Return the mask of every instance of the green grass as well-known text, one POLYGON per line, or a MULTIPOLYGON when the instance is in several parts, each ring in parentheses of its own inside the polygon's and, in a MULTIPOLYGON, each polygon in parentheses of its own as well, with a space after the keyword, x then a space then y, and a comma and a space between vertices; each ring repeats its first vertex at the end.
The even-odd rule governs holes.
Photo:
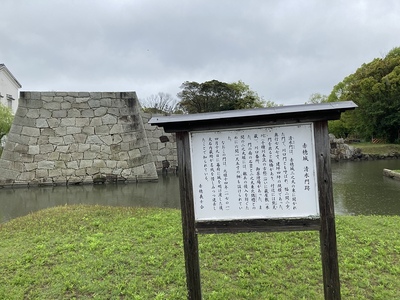
POLYGON ((351 145, 355 147, 356 148, 360 148, 364 154, 375 154, 382 155, 389 154, 395 152, 400 153, 400 144, 382 144, 362 143, 356 143, 351 145))
MULTIPOLYGON (((0 299, 186 299, 186 283, 180 215, 178 210, 89 206, 65 206, 41 211, 0 225, 0 299)), ((199 235, 199 241, 203 299, 323 299, 322 274, 318 231, 306 232, 260 233, 207 235, 199 235)), ((339 216, 336 220, 342 299, 400 299, 400 216, 339 216)))

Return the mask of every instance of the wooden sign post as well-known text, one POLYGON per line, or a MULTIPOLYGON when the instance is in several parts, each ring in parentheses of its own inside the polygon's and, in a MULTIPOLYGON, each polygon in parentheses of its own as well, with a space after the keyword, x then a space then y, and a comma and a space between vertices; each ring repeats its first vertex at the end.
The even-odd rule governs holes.
POLYGON ((339 102, 309 105, 302 105, 271 108, 161 117, 154 117, 148 122, 153 125, 163 126, 166 132, 175 132, 178 152, 178 163, 180 170, 180 189, 183 235, 188 294, 188 299, 201 299, 201 286, 197 235, 201 233, 223 233, 310 230, 319 230, 325 299, 340 299, 340 286, 330 159, 330 150, 327 120, 340 119, 341 112, 357 107, 353 102, 339 102))

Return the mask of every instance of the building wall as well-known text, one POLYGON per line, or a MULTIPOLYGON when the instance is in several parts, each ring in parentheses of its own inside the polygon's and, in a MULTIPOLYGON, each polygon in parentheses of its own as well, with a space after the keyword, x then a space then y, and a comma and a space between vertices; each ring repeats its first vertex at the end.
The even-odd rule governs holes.
POLYGON ((30 184, 69 184, 112 181, 134 181, 153 180, 157 179, 157 174, 153 156, 145 130, 136 93, 132 92, 103 93, 75 92, 21 92, 20 102, 0 161, 0 184, 5 185, 30 184))
POLYGON ((7 95, 11 95, 11 97, 15 100, 11 100, 11 107, 10 107, 13 113, 14 114, 15 114, 18 107, 18 102, 19 94, 18 92, 19 88, 15 83, 14 81, 3 68, 0 71, 0 93, 2 97, 0 97, 0 101, 4 106, 9 107, 9 104, 7 99, 7 95))

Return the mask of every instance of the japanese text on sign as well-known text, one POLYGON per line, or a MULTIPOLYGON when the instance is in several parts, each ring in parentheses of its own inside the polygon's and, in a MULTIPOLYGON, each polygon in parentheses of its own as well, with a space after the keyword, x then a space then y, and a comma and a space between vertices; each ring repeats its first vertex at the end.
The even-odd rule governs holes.
POLYGON ((195 213, 196 220, 219 220, 273 218, 304 217, 319 216, 318 205, 314 147, 313 128, 311 122, 306 124, 230 130, 194 132, 191 133, 192 170, 195 213))

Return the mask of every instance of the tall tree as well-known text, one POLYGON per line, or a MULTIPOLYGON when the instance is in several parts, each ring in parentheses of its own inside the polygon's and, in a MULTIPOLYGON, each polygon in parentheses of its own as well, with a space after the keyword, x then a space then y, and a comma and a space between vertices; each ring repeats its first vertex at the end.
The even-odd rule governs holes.
POLYGON ((247 85, 241 81, 230 83, 221 82, 217 80, 212 80, 201 83, 185 81, 181 86, 182 91, 178 93, 178 97, 182 100, 179 103, 180 107, 187 113, 195 113, 219 111, 263 107, 264 103, 257 93, 251 90, 248 85, 247 85))
POLYGON ((148 97, 144 100, 140 100, 142 107, 143 111, 145 112, 157 114, 164 114, 179 113, 179 111, 177 103, 177 99, 173 98, 170 94, 161 92, 157 93, 159 94, 154 95, 154 94, 148 97))
POLYGON ((0 103, 0 139, 9 132, 10 129, 12 124, 13 119, 12 110, 0 103))
POLYGON ((348 76, 341 82, 336 85, 329 96, 327 101, 332 101, 353 100, 359 107, 354 111, 345 113, 346 127, 352 133, 366 139, 373 137, 383 138, 390 142, 400 141, 400 48, 394 48, 383 58, 377 58, 370 62, 361 66, 355 73, 348 76))

